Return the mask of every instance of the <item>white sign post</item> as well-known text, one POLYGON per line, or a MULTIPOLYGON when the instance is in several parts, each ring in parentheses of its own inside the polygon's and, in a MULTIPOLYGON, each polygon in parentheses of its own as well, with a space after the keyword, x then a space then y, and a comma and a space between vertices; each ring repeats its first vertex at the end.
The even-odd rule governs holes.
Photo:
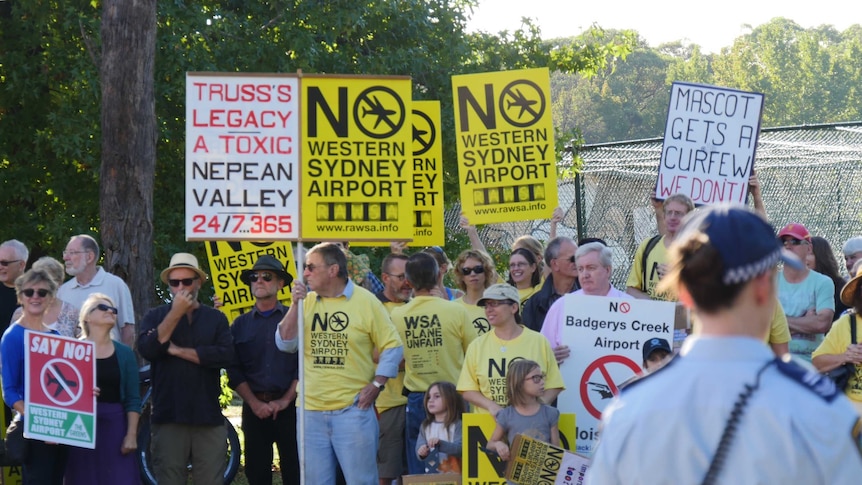
POLYGON ((590 456, 598 439, 598 425, 604 408, 618 392, 619 385, 641 372, 643 342, 653 338, 663 338, 670 342, 673 338, 675 303, 649 300, 616 298, 580 295, 567 295, 564 304, 564 320, 561 327, 562 342, 570 347, 571 355, 560 367, 567 389, 558 397, 558 408, 563 413, 575 413, 577 426, 577 442, 576 453, 590 456))
POLYGON ((296 240, 299 235, 300 220, 299 159, 299 79, 290 75, 234 75, 223 73, 187 73, 186 85, 186 240, 296 240))
POLYGON ((675 82, 672 85, 655 197, 662 200, 676 193, 687 195, 698 205, 726 202, 744 203, 747 192, 747 182, 752 173, 763 105, 763 94, 747 92, 712 86, 675 82))

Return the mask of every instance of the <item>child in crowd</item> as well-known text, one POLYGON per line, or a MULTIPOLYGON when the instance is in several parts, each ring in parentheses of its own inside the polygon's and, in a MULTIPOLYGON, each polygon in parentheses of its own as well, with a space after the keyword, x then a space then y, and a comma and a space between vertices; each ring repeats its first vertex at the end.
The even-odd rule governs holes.
POLYGON ((496 418, 497 425, 487 445, 487 449, 495 452, 504 460, 508 460, 510 453, 509 447, 518 433, 556 446, 560 444, 558 425, 560 413, 557 409, 542 403, 541 398, 545 391, 544 387, 545 375, 538 363, 525 359, 517 359, 510 364, 506 374, 508 406, 497 413, 496 418))
POLYGON ((667 340, 660 338, 653 338, 644 342, 643 347, 643 369, 647 372, 652 372, 664 366, 672 357, 672 350, 667 340))
POLYGON ((426 463, 426 473, 460 473, 462 446, 462 424, 461 417, 465 410, 465 404, 453 383, 443 381, 439 381, 430 385, 424 397, 424 405, 426 412, 426 418, 422 424, 416 446, 417 456, 426 463))

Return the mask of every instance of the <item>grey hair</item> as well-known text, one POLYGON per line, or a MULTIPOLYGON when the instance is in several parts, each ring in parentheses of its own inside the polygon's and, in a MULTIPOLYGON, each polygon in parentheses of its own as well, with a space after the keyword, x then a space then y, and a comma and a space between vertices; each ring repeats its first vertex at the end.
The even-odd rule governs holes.
POLYGON ((600 263, 604 266, 610 268, 612 265, 612 258, 613 254, 610 248, 598 242, 591 242, 578 247, 575 254, 576 260, 589 253, 598 251, 600 259, 600 263))
POLYGON ((25 262, 25 264, 29 257, 29 251, 27 247, 22 242, 18 240, 12 239, 3 242, 0 247, 7 247, 11 248, 14 252, 16 256, 15 257, 25 262))

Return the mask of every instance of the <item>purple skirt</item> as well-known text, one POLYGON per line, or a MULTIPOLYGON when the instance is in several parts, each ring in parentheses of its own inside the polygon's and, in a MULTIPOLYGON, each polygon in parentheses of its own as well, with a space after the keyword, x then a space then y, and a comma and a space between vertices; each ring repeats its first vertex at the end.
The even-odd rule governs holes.
POLYGON ((65 476, 65 485, 137 485, 141 483, 135 451, 123 456, 121 452, 121 446, 127 430, 127 422, 126 413, 120 403, 97 403, 96 448, 92 450, 78 447, 70 447, 68 457, 65 476))

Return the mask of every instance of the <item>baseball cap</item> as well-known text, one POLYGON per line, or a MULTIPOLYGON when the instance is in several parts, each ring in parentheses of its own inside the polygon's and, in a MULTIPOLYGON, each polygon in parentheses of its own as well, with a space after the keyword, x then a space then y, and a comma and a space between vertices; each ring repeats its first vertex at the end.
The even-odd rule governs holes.
POLYGON ((718 252, 724 267, 722 282, 726 285, 742 283, 755 278, 782 261, 790 267, 801 270, 805 265, 795 255, 784 249, 780 239, 775 236, 774 229, 762 217, 745 206, 737 204, 717 204, 699 210, 690 214, 678 236, 678 240, 686 240, 694 233, 701 233, 706 235, 711 246, 718 252))
POLYGON ((851 238, 847 240, 843 247, 843 253, 846 255, 851 256, 855 253, 862 252, 862 236, 857 236, 851 238))
POLYGON ((778 234, 778 238, 785 236, 789 236, 799 240, 805 240, 810 241, 811 237, 810 233, 805 226, 799 223, 789 223, 780 230, 778 234))
POLYGON ((664 350, 671 354, 673 352, 669 343, 666 339, 660 338, 652 338, 652 339, 645 341, 643 347, 643 360, 647 361, 649 357, 654 351, 659 350, 664 350))
POLYGON ((485 300, 510 300, 516 303, 520 303, 520 297, 517 289, 508 284, 501 283, 499 284, 495 284, 485 289, 482 298, 477 301, 477 306, 485 306, 485 300))

